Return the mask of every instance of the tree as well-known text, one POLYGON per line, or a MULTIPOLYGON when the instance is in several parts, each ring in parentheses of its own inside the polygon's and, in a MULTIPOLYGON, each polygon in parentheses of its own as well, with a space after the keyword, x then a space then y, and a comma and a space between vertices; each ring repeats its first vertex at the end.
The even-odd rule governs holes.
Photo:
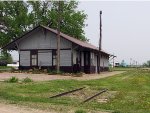
MULTIPOLYGON (((58 8, 58 1, 1 1, 0 4, 0 47, 1 47, 20 36, 24 33, 32 29, 36 26, 40 24, 56 29, 57 28, 58 8)), ((78 2, 76 1, 63 1, 62 10, 61 26, 60 27, 62 32, 71 36, 85 41, 87 40, 84 35, 84 31, 83 29, 85 25, 84 26, 84 22, 87 16, 83 11, 79 11, 77 10, 78 2)))
MULTIPOLYGON (((62 8, 62 12, 61 17, 62 15, 61 21, 62 19, 60 28, 63 33, 64 31, 64 33, 81 40, 85 41, 87 40, 84 35, 83 27, 85 27, 84 22, 87 16, 88 15, 85 15, 83 11, 78 11, 76 10, 78 3, 79 2, 73 1, 67 1, 63 2, 62 8)), ((58 17, 57 11, 58 7, 58 2, 53 2, 52 9, 50 13, 49 12, 50 18, 53 20, 51 20, 53 24, 52 23, 52 28, 57 28, 57 21, 56 21, 58 17)))
POLYGON ((14 62, 13 61, 11 54, 6 52, 7 51, 2 51, 2 53, 0 57, 0 62, 5 62, 6 64, 14 62))
MULTIPOLYGON (((61 27, 60 25, 61 32, 62 32, 78 39, 85 41, 87 41, 87 40, 84 35, 84 32, 83 27, 85 27, 85 26, 84 22, 87 16, 83 11, 77 11, 78 2, 76 1, 62 1, 61 12, 61 27)), ((38 26, 36 25, 42 24, 48 26, 52 28, 57 29, 57 22, 59 14, 58 16, 58 1, 29 1, 29 6, 32 7, 31 16, 32 14, 33 20, 33 26, 38 26)))
POLYGON ((51 9, 52 2, 50 1, 28 1, 27 4, 29 5, 30 9, 30 15, 31 15, 30 19, 32 20, 31 25, 33 27, 34 27, 40 24, 49 26, 49 23, 51 23, 50 20, 51 20, 48 14, 50 13, 51 9))
POLYGON ((0 18, 1 16, 0 21, 0 47, 4 46, 5 45, 9 42, 17 37, 18 37, 24 33, 25 32, 29 30, 30 21, 29 23, 30 18, 30 14, 28 14, 28 5, 24 3, 26 2, 20 1, 4 1, 2 2, 1 0, 0 5, 0 18))

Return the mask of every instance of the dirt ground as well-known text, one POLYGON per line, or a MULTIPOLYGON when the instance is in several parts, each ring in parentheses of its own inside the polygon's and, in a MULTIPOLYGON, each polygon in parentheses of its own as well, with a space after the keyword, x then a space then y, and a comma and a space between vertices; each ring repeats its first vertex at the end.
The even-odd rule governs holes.
MULTIPOLYGON (((47 111, 41 110, 30 108, 23 106, 19 106, 10 104, 6 104, 0 103, 0 113, 59 113, 57 112, 51 111, 47 111)), ((109 113, 111 112, 107 112, 96 111, 96 112, 93 113, 109 113)), ((66 113, 75 113, 73 112, 75 111, 71 110, 66 113)), ((90 113, 92 113, 91 111, 90 113)))
POLYGON ((6 104, 0 103, 0 113, 57 113, 55 112, 50 112, 36 109, 29 108, 21 106, 14 105, 10 104, 6 104))
POLYGON ((66 76, 60 75, 56 75, 40 74, 36 74, 20 73, 7 73, 9 72, 0 73, 0 81, 6 80, 12 77, 13 76, 18 77, 16 78, 20 78, 18 79, 21 80, 27 77, 31 78, 33 81, 45 81, 54 80, 61 79, 65 79, 69 80, 70 79, 81 80, 85 80, 98 79, 107 77, 116 75, 117 74, 123 73, 125 71, 114 71, 112 72, 102 72, 100 75, 96 74, 85 74, 81 77, 66 76))

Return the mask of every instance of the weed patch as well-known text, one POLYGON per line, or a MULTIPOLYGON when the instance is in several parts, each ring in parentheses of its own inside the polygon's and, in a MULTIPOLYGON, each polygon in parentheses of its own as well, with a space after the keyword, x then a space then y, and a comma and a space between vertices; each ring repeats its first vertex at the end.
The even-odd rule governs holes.
POLYGON ((87 113, 87 112, 81 109, 77 110, 76 109, 75 113, 87 113))
POLYGON ((15 77, 11 77, 10 79, 6 80, 6 82, 11 83, 16 83, 20 80, 19 79, 15 77))
POLYGON ((33 80, 27 77, 24 79, 23 78, 23 82, 26 83, 33 82, 33 80))

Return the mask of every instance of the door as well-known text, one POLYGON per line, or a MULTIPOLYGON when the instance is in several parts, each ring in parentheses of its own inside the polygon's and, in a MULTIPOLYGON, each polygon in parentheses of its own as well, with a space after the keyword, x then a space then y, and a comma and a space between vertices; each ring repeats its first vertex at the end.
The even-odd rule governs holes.
POLYGON ((90 53, 88 52, 84 52, 84 66, 89 66, 90 64, 90 53))
POLYGON ((90 52, 86 51, 88 52, 84 52, 84 71, 85 73, 89 73, 90 71, 90 52))
POLYGON ((32 67, 36 67, 38 64, 38 59, 37 50, 31 50, 30 53, 30 59, 31 63, 30 61, 32 67))

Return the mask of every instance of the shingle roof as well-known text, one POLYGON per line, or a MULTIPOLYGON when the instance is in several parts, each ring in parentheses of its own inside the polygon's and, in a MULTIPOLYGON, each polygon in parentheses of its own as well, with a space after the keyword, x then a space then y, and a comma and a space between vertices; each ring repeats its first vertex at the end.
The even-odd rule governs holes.
MULTIPOLYGON (((81 46, 82 47, 92 49, 98 51, 98 48, 95 46, 91 44, 80 40, 67 35, 61 32, 60 31, 60 36, 76 44, 81 46)), ((28 33, 39 27, 45 28, 46 29, 56 34, 57 34, 57 30, 55 30, 51 28, 41 25, 38 26, 32 30, 28 32, 28 33)), ((18 40, 20 39, 27 34, 27 33, 22 36, 11 42, 2 48, 2 49, 6 48, 17 41, 18 40)), ((110 54, 102 50, 100 51, 106 54, 110 54)))

